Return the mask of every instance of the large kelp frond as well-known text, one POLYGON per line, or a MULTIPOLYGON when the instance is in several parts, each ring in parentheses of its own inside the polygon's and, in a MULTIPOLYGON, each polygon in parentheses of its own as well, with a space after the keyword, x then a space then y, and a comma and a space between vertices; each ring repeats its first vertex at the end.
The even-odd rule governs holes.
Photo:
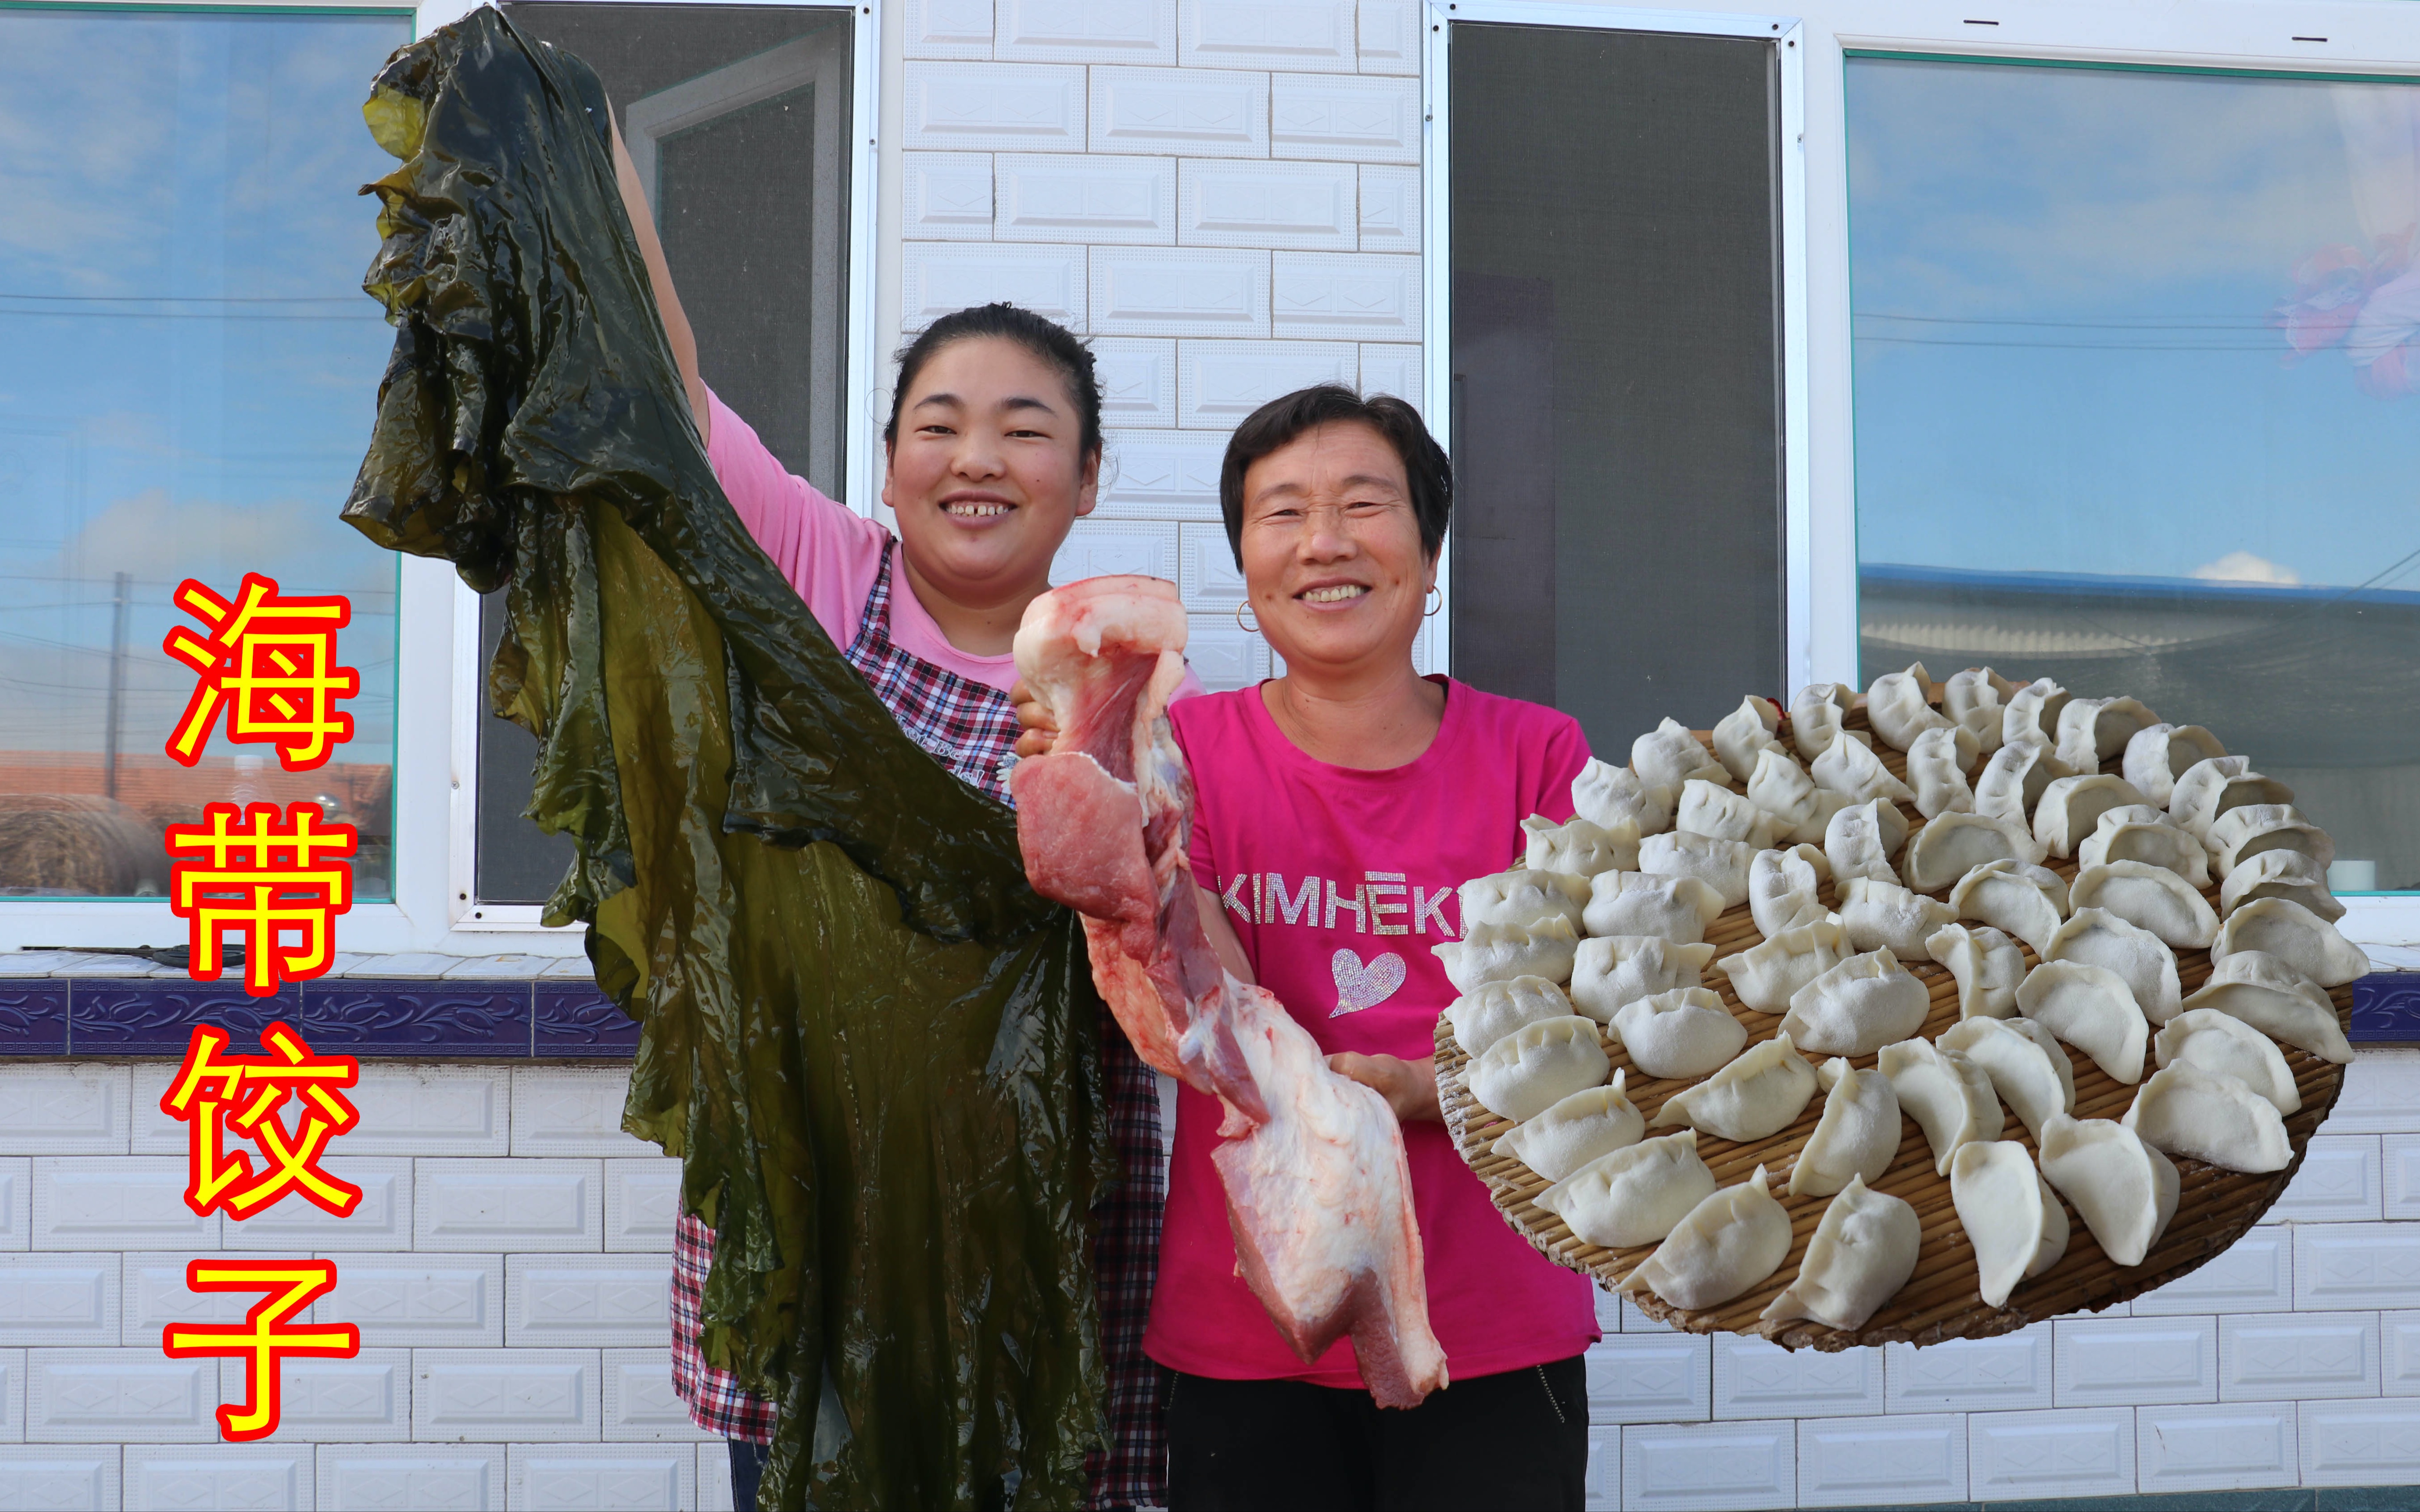
POLYGON ((489 675, 494 706, 541 739, 531 818, 578 843, 551 917, 584 921, 599 982, 644 1025, 624 1125, 685 1158, 684 1204, 720 1232, 704 1304, 706 1352, 782 1406, 763 1505, 776 1507, 1071 1506, 1082 1498, 1084 1451, 1100 1440, 1097 1337, 1086 1215, 1112 1162, 1096 1083, 1096 1005, 1074 919, 1025 887, 1011 817, 909 743, 739 525, 704 459, 613 183, 602 92, 591 71, 485 9, 396 54, 365 111, 374 134, 403 164, 377 185, 383 244, 365 281, 398 328, 369 451, 345 517, 383 546, 451 560, 474 587, 506 586, 507 628, 489 675))

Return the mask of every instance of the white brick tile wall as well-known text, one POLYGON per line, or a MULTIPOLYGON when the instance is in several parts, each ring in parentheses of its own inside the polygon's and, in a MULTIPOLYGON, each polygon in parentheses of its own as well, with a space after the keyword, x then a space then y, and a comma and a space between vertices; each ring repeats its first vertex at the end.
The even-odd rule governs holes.
POLYGON ((0 1252, 26 1249, 30 1244, 31 1160, 29 1156, 0 1157, 0 1252))
POLYGON ((1052 582, 1066 583, 1092 577, 1115 574, 1142 574, 1174 580, 1178 575, 1178 526, 1172 523, 1108 521, 1080 519, 1054 557, 1051 571, 1052 582))
POLYGON ((1270 82, 1270 154, 1277 157, 1382 162, 1418 163, 1422 134, 1419 80, 1325 75, 1276 74, 1270 82))
MULTIPOLYGON (((1174 341, 1167 339, 1103 337, 1092 342, 1096 378, 1102 391, 1102 418, 1105 427, 1172 428, 1176 424, 1177 404, 1174 341)), ((1107 466, 1113 471, 1122 466, 1122 459, 1111 458, 1107 466)))
POLYGON ((2303 1484, 2313 1486, 2401 1486, 2420 1482, 2420 1401, 2408 1398, 2298 1403, 2298 1437, 2301 1450, 2303 1484))
POLYGON ((330 1512, 506 1512, 505 1447, 487 1444, 412 1444, 407 1448, 381 1444, 320 1444, 317 1450, 318 1504, 330 1512))
POLYGON ((151 1348, 96 1350, 36 1349, 27 1351, 26 1437, 31 1442, 199 1442, 218 1437, 214 1410, 220 1405, 219 1363, 215 1358, 169 1359, 155 1343, 151 1348))
POLYGON ((1267 336, 1270 332, 1270 254, 1255 249, 1094 247, 1091 252, 1089 306, 1094 328, 1104 334, 1196 336, 1267 336))
POLYGON ((1609 1336, 1588 1350, 1586 1360, 1590 1422, 1602 1424, 1688 1422, 1708 1419, 1712 1412, 1710 1347, 1707 1336, 1668 1332, 1661 1334, 1626 1334, 1609 1336))
MULTIPOLYGON (((515 1156, 563 1157, 597 1156, 635 1157, 661 1155, 658 1146, 622 1132, 621 1123, 628 1079, 628 1072, 607 1068, 518 1068, 512 1071, 512 1119, 510 1151, 515 1156)), ((426 1149, 423 1154, 454 1153, 426 1149)))
MULTIPOLYGON (((353 1358, 289 1358, 282 1365, 281 1425, 264 1443, 329 1442, 358 1443, 403 1441, 411 1436, 411 1350, 364 1348, 353 1358)), ((221 1363, 221 1389, 226 1401, 240 1402, 246 1398, 245 1361, 229 1359, 221 1363)))
POLYGON ((1178 344, 1179 404, 1181 425, 1218 430, 1218 448, 1222 455, 1227 433, 1264 402, 1325 380, 1352 384, 1357 378, 1358 349, 1347 343, 1187 340, 1178 344))
MULTIPOLYGON (((95 1342, 116 1342, 129 1348, 161 1348, 163 1329, 174 1323, 237 1325, 260 1299, 259 1293, 223 1291, 194 1292, 186 1286, 187 1264, 193 1259, 221 1257, 241 1260, 241 1256, 210 1257, 174 1252, 140 1252, 99 1258, 122 1261, 122 1319, 120 1338, 95 1342)), ((62 1339, 50 1342, 64 1344, 75 1341, 62 1339)))
POLYGON ((1177 164, 1172 158, 1154 157, 1052 154, 1000 154, 993 161, 994 239, 1000 240, 1167 245, 1175 240, 1177 164))
POLYGON ((1584 1473, 1584 1504, 1589 1512, 1619 1512, 1621 1492, 1621 1429, 1615 1427, 1592 1427, 1589 1435, 1588 1458, 1584 1473))
POLYGON ((1884 1360, 1881 1348, 1823 1352, 1812 1350, 1788 1350, 1760 1338, 1727 1334, 1712 1335, 1712 1412, 1715 1418, 1807 1417, 1875 1414, 1885 1412, 1884 1360))
POLYGON ((187 1163, 178 1157, 36 1157, 32 1165, 31 1223, 32 1245, 37 1250, 173 1249, 210 1250, 220 1247, 221 1216, 197 1217, 184 1203, 187 1163))
POLYGON ((23 1350, 0 1350, 0 1443, 21 1443, 24 1436, 24 1400, 26 1371, 26 1352, 23 1350))
POLYGON ((2063 1318, 2055 1321, 2055 1404, 2061 1407, 2208 1402, 2218 1399, 2217 1321, 2210 1317, 2164 1317, 2145 1319, 2063 1318))
POLYGON ((0 1067, 0 1153, 23 1155, 125 1153, 129 1149, 130 1068, 119 1065, 23 1063, 0 1067))
POLYGON ((1351 73, 1357 68, 1357 43, 1354 0, 1186 0, 1183 13, 1181 62, 1192 66, 1351 73))
POLYGON ((903 255, 903 316, 907 330, 919 330, 941 316, 965 307, 998 301, 1014 302, 1077 331, 1086 330, 1085 251, 1078 247, 1032 246, 1008 247, 990 242, 909 243, 903 255))
POLYGON ((1353 163, 1259 162, 1189 158, 1180 164, 1176 239, 1186 245, 1349 251, 1357 247, 1357 182, 1353 163))
POLYGON ((1658 1319, 1648 1318, 1627 1296, 1608 1297, 1600 1292, 1597 1304, 1600 1319, 1604 1318, 1608 1301, 1614 1304, 1620 1320, 1618 1331, 1627 1333, 1672 1332, 1671 1326, 1658 1319))
POLYGON ((696 1453, 690 1444, 573 1444, 569 1443, 513 1443, 507 1454, 509 1512, 550 1512, 561 1508, 613 1507, 627 1512, 683 1512, 695 1505, 696 1453))
POLYGON ((1363 345, 1359 349, 1360 387, 1364 395, 1390 394, 1411 401, 1417 409, 1422 408, 1423 379, 1421 347, 1408 345, 1363 345))
POLYGON ((701 1512, 736 1512, 730 1474, 729 1448, 723 1442, 698 1445, 698 1486, 701 1512))
POLYGON ((2295 1485, 2299 1474, 2296 1410, 2290 1402, 2279 1403, 2146 1407, 2137 1410, 2138 1483, 2142 1495, 2295 1485))
POLYGON ((2381 1135, 2382 1159, 2381 1169, 2383 1216, 2388 1219, 2420 1219, 2420 1134, 2402 1134, 2381 1135))
POLYGON ((591 1251, 602 1249, 601 1162, 597 1160, 511 1158, 420 1161, 415 1168, 414 1249, 443 1251, 591 1251))
POLYGON ((2381 1393, 2387 1396, 2420 1396, 2420 1312, 2388 1312, 2381 1315, 2381 1393))
POLYGON ((1190 524, 1180 526, 1180 588, 1187 605, 1198 609, 1229 609, 1244 601, 1244 582, 1222 525, 1190 524))
POLYGON ((1231 612, 1224 614, 1211 613, 1191 615, 1187 655, 1189 664, 1207 690, 1219 691, 1249 686, 1273 674, 1273 655, 1263 637, 1242 629, 1231 612))
POLYGON ((1799 1422, 1796 1456, 1798 1505, 1814 1506, 1963 1501, 1968 1489, 1968 1437, 1964 1416, 1908 1414, 1799 1422))
POLYGON ((2347 1069, 2343 1090, 2324 1124, 2329 1135, 2420 1133, 2420 1050, 2364 1050, 2347 1069))
POLYGON ((413 1350, 412 1437, 418 1441, 511 1442, 597 1441, 600 1433, 601 1373, 597 1350, 563 1349, 424 1350, 413 1350))
POLYGON ((694 1426, 674 1388, 669 1349, 609 1349, 602 1350, 602 1432, 608 1441, 666 1440, 699 1441, 719 1448, 725 1441, 694 1426))
POLYGON ((1422 227, 1420 214, 1420 170, 1414 166, 1391 166, 1364 163, 1357 167, 1359 193, 1358 243, 1362 252, 1405 253, 1416 254, 1420 250, 1422 227))
POLYGON ((2254 1227, 2227 1249, 2181 1278, 2133 1300, 2133 1316, 2202 1313, 2286 1311, 2294 1305, 2291 1230, 2285 1227, 2254 1227))
POLYGON ((1978 1501, 2133 1494, 2136 1483, 2135 1417, 2133 1409, 2113 1407, 2048 1412, 1978 1412, 1968 1416, 1970 1496, 1978 1501))
POLYGON ((338 1257, 336 1288, 314 1304, 313 1319, 318 1322, 350 1322, 360 1327, 364 1347, 447 1346, 463 1349, 503 1345, 504 1257, 494 1255, 445 1254, 348 1254, 338 1257))
POLYGON ((1930 1412, 2006 1409, 2049 1408, 2054 1400, 2053 1325, 2040 1322, 2014 1333, 1986 1338, 1960 1339, 1921 1349, 1896 1343, 1885 1347, 1886 1410, 1893 1412, 1930 1412))
POLYGON ((0 1506, 55 1512, 117 1512, 121 1505, 121 1450, 116 1445, 27 1445, 11 1447, 0 1459, 0 1506))
POLYGON ((1268 157, 1270 153, 1270 82, 1268 74, 1198 69, 1095 68, 1090 69, 1089 103, 1090 150, 1107 153, 1138 152, 1171 153, 1190 157, 1268 157))
MULTIPOLYGON (((357 1127, 333 1143, 332 1152, 348 1157, 377 1155, 423 1156, 494 1156, 508 1153, 509 1073, 504 1068, 380 1066, 374 1062, 362 1065, 359 1083, 348 1094, 361 1114, 357 1127)), ((153 1101, 137 1101, 137 1132, 146 1130, 144 1110, 171 1134, 165 1153, 182 1153, 186 1148, 186 1126, 165 1119, 153 1101)))
POLYGON ((2304 1309, 2409 1307, 2420 1303, 2420 1223, 2294 1225, 2296 1306, 2304 1309))
POLYGON ((1421 323, 1420 258, 1388 254, 1338 254, 1280 251, 1272 255, 1272 332, 1280 338, 1368 340, 1419 342, 1421 323))
POLYGON ((994 0, 907 0, 900 12, 904 17, 904 49, 906 57, 920 59, 984 59, 991 56, 994 29, 994 0))
POLYGON ((292 1193, 243 1220, 223 1222, 222 1242, 229 1250, 302 1252, 382 1251, 407 1248, 412 1240, 414 1161, 403 1156, 330 1156, 321 1163, 328 1172, 358 1186, 364 1195, 349 1216, 339 1218, 292 1193))
POLYGON ((38 1253, 0 1255, 0 1346, 106 1347, 119 1342, 121 1308, 120 1257, 113 1253, 38 1253))
POLYGON ((1108 456, 1099 503, 1090 519, 1103 520, 1139 517, 1215 522, 1220 520, 1218 486, 1225 437, 1206 432, 1125 430, 1109 432, 1106 439, 1108 456))
POLYGON ((667 1156, 636 1159, 608 1159, 603 1162, 604 1197, 604 1247, 609 1251, 668 1252, 677 1222, 682 1162, 667 1156))
POLYGON ((669 1347, 670 1257, 634 1255, 530 1255, 506 1257, 505 1345, 623 1348, 669 1347))
POLYGON ((1361 0, 1357 8, 1358 67, 1363 73, 1419 74, 1422 54, 1424 8, 1416 0, 1361 0))
POLYGON ((995 0, 993 55, 1001 60, 1077 63, 1174 64, 1177 60, 1177 0, 995 0))
POLYGON ((903 100, 904 145, 909 148, 939 150, 1083 151, 1086 140, 1085 69, 1079 66, 969 62, 923 63, 907 70, 903 100))
POLYGON ((2379 1396, 2381 1388, 2381 1321, 2378 1314, 2350 1312, 2304 1315, 2274 1314, 2220 1318, 2221 1397, 2226 1400, 2267 1400, 2379 1396))
POLYGON ((993 222, 992 158, 987 154, 951 152, 910 152, 903 154, 902 222, 905 237, 913 239, 990 239, 993 222))
POLYGON ((2381 1163, 2380 1136, 2319 1134, 2311 1138, 2304 1163, 2286 1192, 2262 1218, 2262 1223, 2362 1221, 2381 1219, 2381 1163))
POLYGON ((1791 1504, 1796 1497, 1796 1426, 1791 1420, 1631 1427, 1623 1430, 1623 1506, 1634 1512, 1666 1508, 1679 1512, 1715 1512, 1719 1509, 1763 1509, 1791 1504))
POLYGON ((240 1508, 268 1512, 313 1512, 316 1489, 312 1450, 306 1445, 215 1444, 207 1448, 128 1445, 123 1452, 124 1500, 128 1508, 240 1508))

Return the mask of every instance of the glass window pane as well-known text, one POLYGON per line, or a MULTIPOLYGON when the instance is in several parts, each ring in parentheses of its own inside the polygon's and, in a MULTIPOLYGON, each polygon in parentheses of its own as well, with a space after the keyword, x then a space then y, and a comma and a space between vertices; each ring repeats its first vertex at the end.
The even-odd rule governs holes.
POLYGON ((2298 805, 2337 841, 2339 890, 2420 888, 2420 86, 2377 82, 1853 56, 1847 69, 1861 652, 1865 678, 1923 659, 1934 675, 1986 662, 2011 675, 2053 677, 2080 695, 2135 694, 2170 722, 2202 724, 2298 793, 2298 805))
POLYGON ((196 817, 209 800, 322 801, 361 827, 356 896, 389 897, 396 561, 337 519, 360 459, 391 332, 358 284, 378 240, 360 186, 393 165, 369 139, 359 114, 369 77, 411 31, 408 14, 289 15, 0 8, 0 139, 21 144, 0 161, 0 894, 149 895, 165 887, 160 824, 196 817), (270 748, 214 739, 196 769, 172 764, 163 751, 194 683, 160 647, 171 625, 194 623, 171 606, 170 592, 188 575, 230 594, 247 571, 273 577, 287 594, 351 596, 338 659, 361 671, 353 740, 315 771, 286 774, 270 748))

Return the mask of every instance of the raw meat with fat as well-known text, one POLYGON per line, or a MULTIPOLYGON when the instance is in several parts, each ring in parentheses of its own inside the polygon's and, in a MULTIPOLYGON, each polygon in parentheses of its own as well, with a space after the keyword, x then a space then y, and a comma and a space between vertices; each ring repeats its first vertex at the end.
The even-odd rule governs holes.
POLYGON ((1267 991, 1237 981, 1221 967, 1199 917, 1187 846, 1194 786, 1164 716, 1167 700, 1183 680, 1187 617, 1171 583, 1124 575, 1089 579, 1045 594, 1028 608, 1014 646, 1018 671, 1061 728, 1050 754, 1020 761, 1011 775, 1026 871, 1036 890, 1083 914, 1095 982, 1144 1061, 1224 1104, 1213 1161, 1224 1188, 1241 1273, 1294 1352, 1308 1365, 1349 1332, 1361 1376, 1381 1407, 1411 1407, 1448 1381, 1447 1361, 1429 1326, 1421 1248, 1400 1129, 1381 1094, 1329 1071, 1318 1043, 1267 991))

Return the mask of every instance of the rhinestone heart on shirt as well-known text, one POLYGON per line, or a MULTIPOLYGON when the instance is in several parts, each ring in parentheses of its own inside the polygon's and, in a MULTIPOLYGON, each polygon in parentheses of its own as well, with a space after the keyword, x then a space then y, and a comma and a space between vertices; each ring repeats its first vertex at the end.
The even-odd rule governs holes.
POLYGON ((1406 967, 1403 958, 1391 952, 1383 953, 1365 964, 1351 949, 1338 949, 1331 959, 1331 970, 1340 999, 1330 1016, 1340 1016, 1378 1005, 1395 993, 1405 980, 1406 967))

